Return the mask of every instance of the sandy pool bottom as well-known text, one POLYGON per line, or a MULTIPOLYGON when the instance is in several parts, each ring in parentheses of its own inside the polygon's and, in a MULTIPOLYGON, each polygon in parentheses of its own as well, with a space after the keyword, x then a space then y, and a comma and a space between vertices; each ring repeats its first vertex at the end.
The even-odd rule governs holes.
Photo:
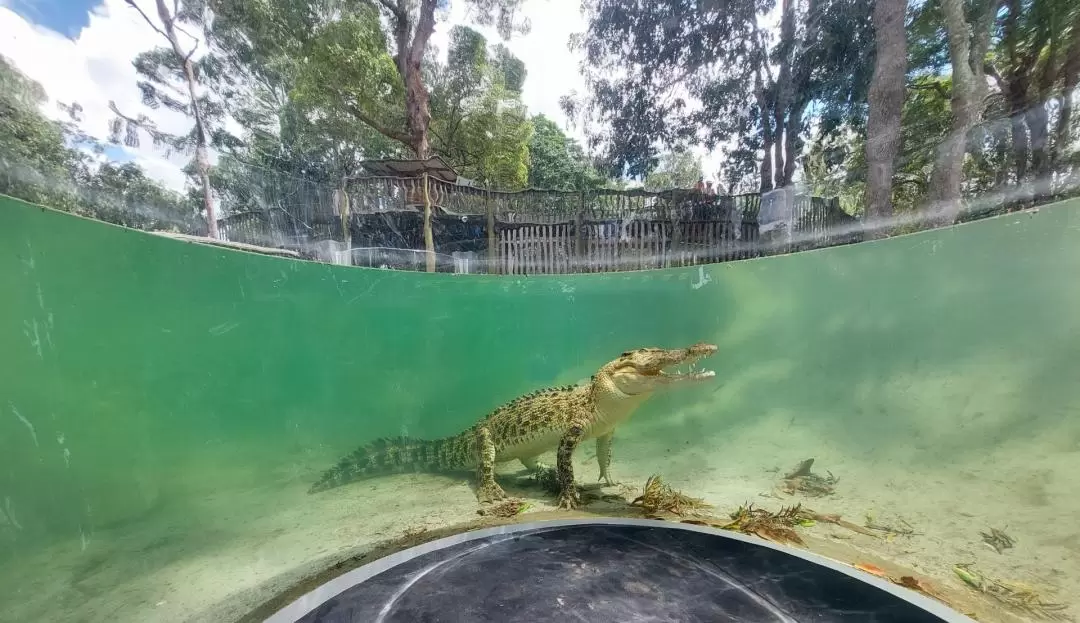
MULTIPOLYGON (((1080 452, 1003 452, 954 464, 946 473, 851 456, 830 448, 827 442, 790 430, 782 437, 764 427, 742 433, 738 440, 718 440, 677 448, 640 436, 617 440, 613 473, 631 497, 654 472, 688 495, 704 498, 721 517, 748 501, 769 510, 799 502, 821 513, 833 513, 862 525, 869 513, 876 523, 909 526, 914 534, 880 538, 822 523, 802 530, 811 549, 847 562, 893 565, 919 573, 963 602, 956 607, 974 613, 980 621, 1034 620, 992 606, 993 602, 977 595, 952 572, 955 564, 972 564, 985 575, 1039 587, 1048 600, 1070 604, 1070 615, 1080 611, 1073 596, 1080 595, 1080 525, 1072 519, 1080 514, 1080 501, 1069 478, 1080 459, 1080 452), (815 472, 831 471, 838 479, 833 495, 822 497, 789 496, 776 490, 782 475, 802 459, 815 457, 815 472), (980 532, 1003 528, 1016 542, 1000 554, 983 542, 980 532)), ((320 462, 301 477, 290 475, 277 485, 253 490, 222 492, 200 499, 202 523, 193 526, 171 519, 167 510, 110 531, 98 532, 87 545, 77 540, 58 544, 0 568, 5 597, 0 600, 0 621, 232 622, 305 577, 364 552, 381 542, 476 520, 478 507, 469 482, 454 476, 411 474, 367 480, 309 497, 305 491, 311 476, 326 466, 320 462)), ((511 495, 527 499, 538 517, 555 518, 553 499, 534 487, 515 485, 510 477, 503 484, 511 495)), ((598 474, 590 443, 576 455, 578 482, 591 483, 598 474)), ((520 466, 507 465, 506 474, 520 473, 520 466)))

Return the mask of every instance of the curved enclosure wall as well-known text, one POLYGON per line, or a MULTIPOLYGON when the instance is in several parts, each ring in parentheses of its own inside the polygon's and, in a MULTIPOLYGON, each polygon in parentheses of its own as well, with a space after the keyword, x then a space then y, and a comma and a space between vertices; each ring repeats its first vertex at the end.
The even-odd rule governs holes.
MULTIPOLYGON (((918 534, 879 545, 880 551, 946 580, 953 564, 976 560, 988 571, 1053 582, 1066 594, 1080 594, 1080 495, 1080 213, 1074 203, 888 240, 776 258, 651 272, 541 277, 456 276, 335 267, 195 245, 108 226, 3 198, 0 214, 0 621, 231 620, 294 579, 407 529, 454 524, 476 518, 477 505, 468 476, 405 474, 368 480, 309 496, 306 490, 322 471, 360 444, 384 436, 440 437, 456 433, 504 401, 542 387, 575 383, 624 350, 645 346, 677 347, 704 340, 717 344, 714 381, 657 395, 615 434, 613 477, 638 489, 650 473, 726 512, 749 500, 765 506, 797 502, 761 498, 791 466, 808 457, 839 478, 834 495, 810 502, 815 509, 854 517, 903 518, 918 534), (1007 527, 1017 546, 999 555, 979 539, 991 526, 1007 527)), ((579 482, 597 479, 592 443, 575 456, 579 482)), ((510 484, 505 488, 543 508, 553 505, 550 495, 510 484)))

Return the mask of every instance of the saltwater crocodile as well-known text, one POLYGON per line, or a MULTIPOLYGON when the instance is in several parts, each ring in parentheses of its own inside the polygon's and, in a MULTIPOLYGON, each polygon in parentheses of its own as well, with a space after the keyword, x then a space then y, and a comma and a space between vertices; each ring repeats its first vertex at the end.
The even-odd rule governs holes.
POLYGON ((371 476, 408 471, 440 472, 476 468, 478 481, 477 497, 482 503, 503 499, 507 496, 494 477, 494 464, 517 460, 533 472, 541 467, 537 457, 546 451, 557 450, 558 506, 567 510, 580 504, 571 459, 573 451, 583 440, 595 438, 600 477, 607 485, 613 484, 609 470, 613 431, 658 388, 675 384, 712 378, 714 372, 695 370, 695 362, 716 352, 716 345, 700 343, 681 349, 642 348, 625 352, 599 369, 587 383, 539 390, 519 397, 497 408, 481 420, 458 435, 438 440, 423 440, 408 438, 384 438, 358 448, 324 473, 308 492, 315 493, 371 476), (674 366, 688 366, 685 372, 673 370, 674 366))

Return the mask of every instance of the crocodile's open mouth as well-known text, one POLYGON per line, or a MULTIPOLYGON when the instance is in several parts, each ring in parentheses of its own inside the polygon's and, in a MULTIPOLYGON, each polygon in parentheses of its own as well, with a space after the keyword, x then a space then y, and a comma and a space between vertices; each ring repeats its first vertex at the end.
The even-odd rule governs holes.
POLYGON ((680 379, 695 380, 711 378, 715 376, 714 370, 701 369, 697 369, 695 364, 685 364, 669 371, 660 370, 649 376, 657 376, 672 379, 680 379))
POLYGON ((646 372, 646 376, 662 377, 673 380, 681 379, 690 380, 698 380, 711 378, 715 376, 715 371, 704 369, 698 369, 697 364, 699 360, 712 355, 715 349, 713 350, 689 357, 681 362, 646 372))

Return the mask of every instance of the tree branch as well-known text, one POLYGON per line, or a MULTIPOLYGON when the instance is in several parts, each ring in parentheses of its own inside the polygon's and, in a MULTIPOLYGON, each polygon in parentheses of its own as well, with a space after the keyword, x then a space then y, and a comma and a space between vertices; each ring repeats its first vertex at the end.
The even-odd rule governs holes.
POLYGON ((169 39, 168 35, 152 21, 144 11, 139 7, 137 5, 134 0, 124 0, 128 5, 136 9, 146 22, 154 30, 164 38, 169 39))
POLYGON ((379 133, 391 139, 402 143, 407 146, 410 145, 411 137, 404 133, 385 127, 357 106, 349 102, 343 102, 344 106, 353 116, 379 133))
POLYGON ((987 61, 984 65, 984 73, 994 79, 995 83, 1000 91, 1004 92, 1004 87, 1002 79, 999 73, 991 62, 987 61))
POLYGON ((991 28, 997 15, 1002 0, 989 0, 985 9, 976 19, 972 26, 974 30, 972 45, 971 49, 973 70, 977 71, 985 62, 985 58, 988 51, 991 37, 991 28))
POLYGON ((393 28, 396 48, 395 62, 400 76, 404 82, 408 72, 407 67, 409 52, 409 39, 410 27, 409 18, 405 4, 405 0, 398 0, 398 5, 390 8, 395 16, 393 28))
POLYGON ((423 53, 427 46, 428 41, 433 32, 435 22, 434 17, 434 12, 436 4, 436 0, 421 0, 419 15, 409 54, 409 60, 414 66, 418 66, 421 62, 423 53))
POLYGON ((110 110, 120 119, 129 124, 147 132, 156 144, 164 144, 176 147, 174 143, 174 137, 157 129, 155 124, 151 120, 144 118, 140 119, 131 117, 125 114, 119 110, 114 101, 110 100, 109 105, 110 110))
POLYGON ((932 90, 937 92, 943 99, 948 100, 950 99, 951 95, 945 85, 937 81, 928 81, 921 83, 918 82, 908 85, 908 88, 915 90, 932 90))

